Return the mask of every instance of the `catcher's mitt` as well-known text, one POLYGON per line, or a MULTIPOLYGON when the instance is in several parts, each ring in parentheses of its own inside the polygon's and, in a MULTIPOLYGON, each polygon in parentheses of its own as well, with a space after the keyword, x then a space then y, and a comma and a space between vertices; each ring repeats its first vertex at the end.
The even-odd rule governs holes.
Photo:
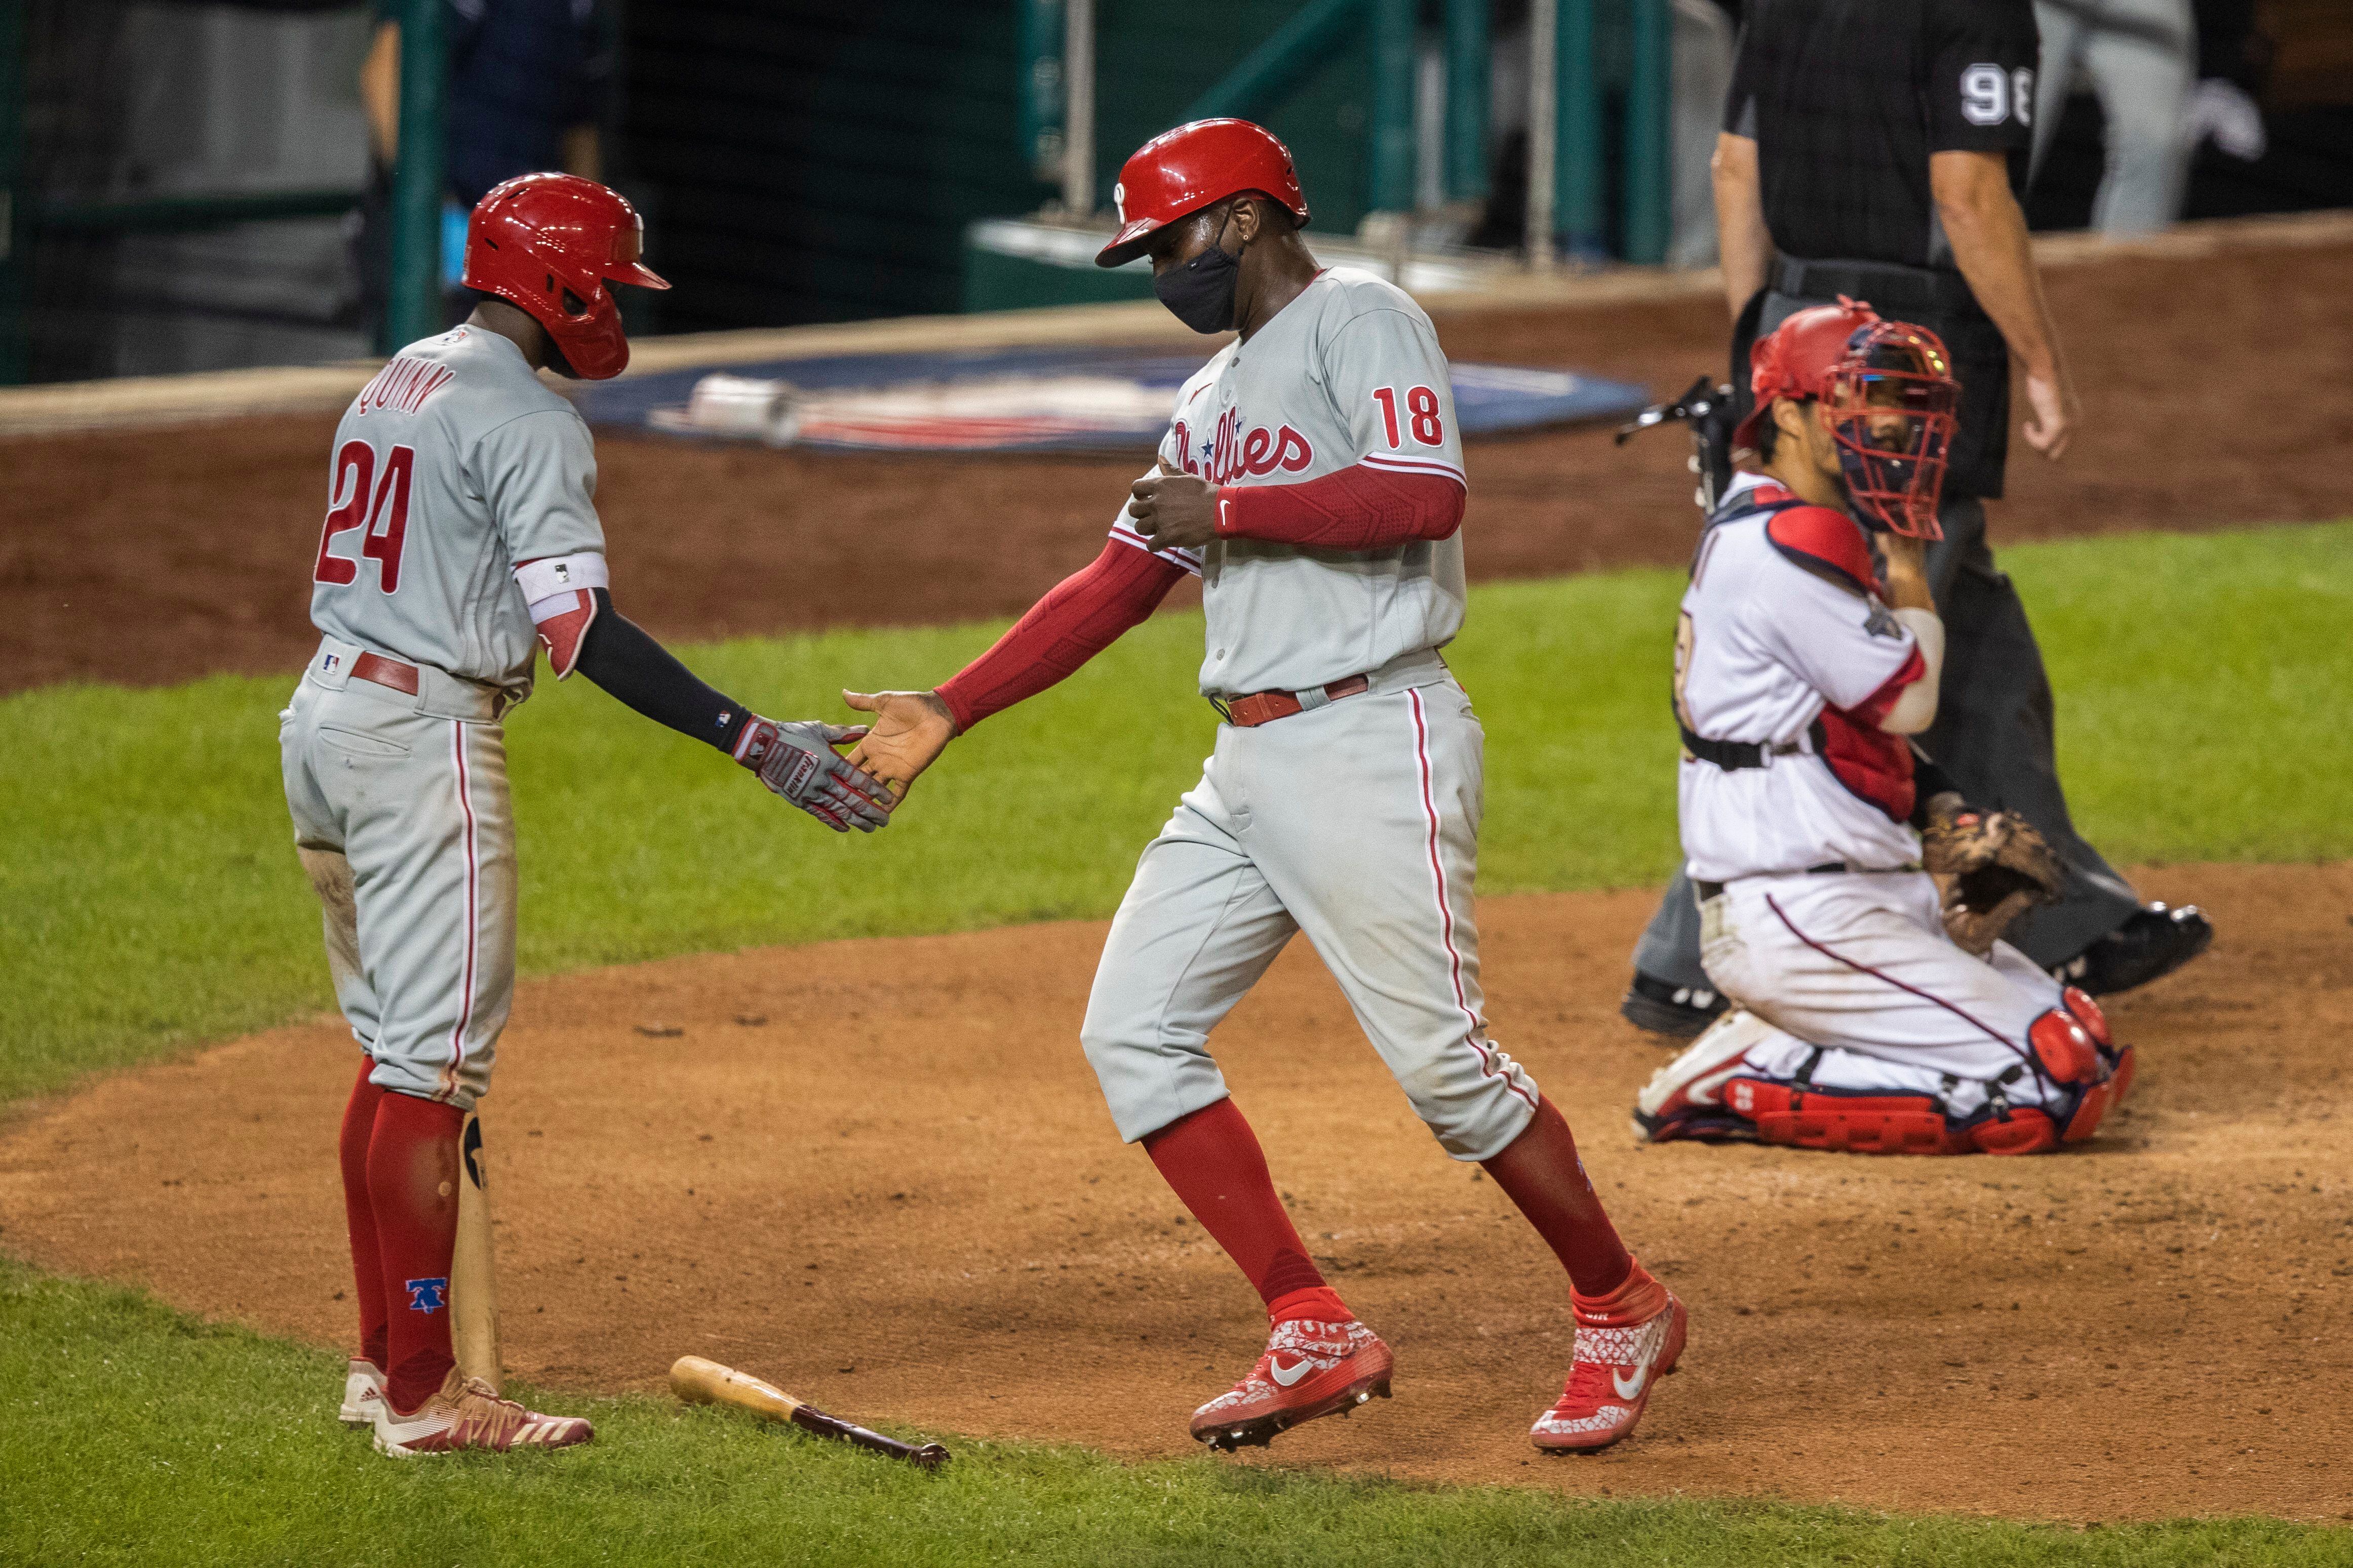
POLYGON ((1982 812, 1966 805, 1957 795, 1946 794, 1929 802, 1927 827, 1922 836, 1924 865, 1940 882, 1942 920, 1954 943, 1980 958, 2030 907, 2056 901, 2063 873, 2057 857, 2037 829, 2023 817, 2005 812, 1982 812))

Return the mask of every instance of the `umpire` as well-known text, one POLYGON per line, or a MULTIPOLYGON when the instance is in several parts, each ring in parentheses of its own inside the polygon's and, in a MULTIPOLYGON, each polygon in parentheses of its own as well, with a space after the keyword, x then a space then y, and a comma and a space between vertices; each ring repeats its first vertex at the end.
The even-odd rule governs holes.
MULTIPOLYGON (((1943 539, 1928 551, 1929 583, 1948 636, 1936 723, 1921 740, 1972 803, 2021 813, 2046 835, 2068 872, 2061 903, 2035 911, 2008 937, 2038 963, 2098 995, 2143 984, 2194 958, 2212 939, 2201 911, 2142 904, 2131 887, 2074 831, 2054 765, 2052 694, 2021 603, 1985 542, 1985 501, 2002 495, 2013 354, 2024 371, 2025 440, 2047 459, 2063 455, 2081 416, 2043 298, 2016 195, 2029 165, 2039 39, 2031 0, 1749 0, 1714 173, 1727 304, 1735 318, 1732 384, 1746 412, 1748 345, 1795 311, 1847 295, 1943 335, 1964 394, 1940 513, 1943 539)), ((1698 918, 1688 882, 1680 870, 1635 952, 1636 975, 1621 1010, 1641 1028, 1694 1036, 1725 1007, 1700 966, 1698 918)))

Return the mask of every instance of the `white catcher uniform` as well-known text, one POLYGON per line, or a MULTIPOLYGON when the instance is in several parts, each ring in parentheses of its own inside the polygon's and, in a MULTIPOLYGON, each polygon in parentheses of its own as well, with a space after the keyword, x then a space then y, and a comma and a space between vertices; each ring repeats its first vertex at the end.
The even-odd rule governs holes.
POLYGON ((516 911, 514 835, 501 717, 530 694, 536 642, 533 605, 567 607, 607 583, 591 436, 568 401, 539 382, 516 344, 497 333, 464 327, 404 348, 352 403, 336 431, 329 511, 314 568, 312 616, 322 639, 280 721, 281 766, 298 844, 325 903, 326 939, 338 999, 380 1087, 470 1110, 485 1089, 512 995, 516 911))
POLYGON ((2112 1100, 2106 1087, 2061 1079, 2043 1058, 2092 1033, 2107 1044, 2096 1008, 2001 942, 1982 960, 1954 945, 1942 925, 1936 884, 1920 866, 1912 748, 1877 725, 1925 666, 1913 633, 1878 600, 1867 538, 1844 513, 1800 502, 1776 483, 1746 475, 1708 521, 1678 617, 1674 699, 1685 742, 1677 784, 1682 839, 1701 912, 1703 963, 1736 1008, 1658 1075, 1638 1102, 1638 1125, 1654 1138, 1736 1136, 1883 1152, 2045 1147, 2065 1130, 2084 1137, 2112 1100))
MULTIPOLYGON (((1106 942, 1082 1034, 1122 1136, 1130 1142, 1228 1096, 1207 1037, 1297 931, 1304 931, 1416 1110, 1451 1155, 1469 1162, 1498 1153, 1526 1127, 1539 1098, 1534 1081, 1486 1035, 1472 900, 1482 795, 1483 731, 1438 651, 1461 629, 1465 596, 1460 537, 1353 553, 1232 538, 1167 555, 1202 576, 1207 631, 1199 689, 1219 704, 1262 692, 1290 693, 1304 710, 1253 727, 1222 724, 1202 776, 1145 853, 1106 942)), ((1327 268, 1245 343, 1229 344, 1184 385, 1160 458, 1166 466, 1224 485, 1302 483, 1355 465, 1463 477, 1448 367, 1428 317, 1401 289, 1361 271, 1327 268)), ((1113 537, 1148 550, 1123 510, 1113 537)))

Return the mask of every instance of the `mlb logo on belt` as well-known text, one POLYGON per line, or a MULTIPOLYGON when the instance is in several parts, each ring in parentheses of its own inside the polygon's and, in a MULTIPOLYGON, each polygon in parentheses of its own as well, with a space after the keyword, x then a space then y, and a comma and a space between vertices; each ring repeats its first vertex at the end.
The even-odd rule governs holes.
POLYGON ((336 668, 340 661, 340 655, 330 652, 323 656, 322 667, 322 672, 331 672, 336 668))
POLYGON ((448 1280, 447 1276, 408 1279, 404 1286, 409 1297, 409 1309, 429 1314, 448 1305, 448 1280))

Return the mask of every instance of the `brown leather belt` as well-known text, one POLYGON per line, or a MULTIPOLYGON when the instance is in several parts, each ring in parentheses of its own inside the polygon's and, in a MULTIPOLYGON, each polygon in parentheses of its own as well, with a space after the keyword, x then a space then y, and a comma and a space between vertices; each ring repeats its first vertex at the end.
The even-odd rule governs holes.
MULTIPOLYGON (((1228 721, 1238 727, 1254 727, 1305 711, 1309 705, 1300 701, 1296 694, 1287 690, 1271 690, 1231 699, 1223 709, 1228 721)), ((1369 689, 1369 677, 1358 674, 1332 683, 1321 689, 1324 696, 1330 701, 1359 694, 1369 689)))
POLYGON ((420 676, 417 667, 369 652, 360 652, 353 661, 351 672, 352 679, 364 679, 414 696, 419 692, 420 676))

